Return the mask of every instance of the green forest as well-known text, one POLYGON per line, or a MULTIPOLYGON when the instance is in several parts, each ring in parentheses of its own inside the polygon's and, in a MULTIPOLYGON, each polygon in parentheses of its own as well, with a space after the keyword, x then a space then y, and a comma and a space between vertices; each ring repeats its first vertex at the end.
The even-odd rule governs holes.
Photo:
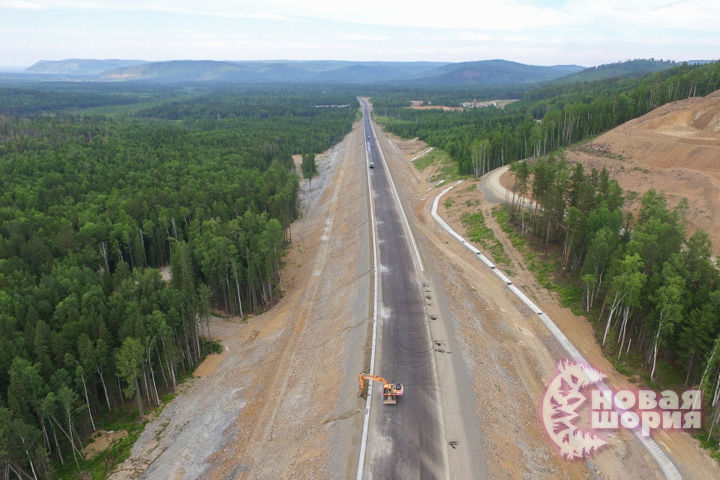
POLYGON ((717 406, 707 424, 711 432, 718 420, 720 385, 720 273, 712 254, 712 244, 706 232, 698 231, 688 237, 685 220, 688 205, 684 200, 671 210, 662 194, 651 189, 640 198, 640 209, 636 216, 623 212, 622 208, 628 196, 606 170, 586 172, 581 163, 571 165, 561 157, 549 155, 532 162, 522 161, 512 163, 515 181, 508 212, 520 235, 532 238, 539 249, 556 257, 556 274, 566 284, 577 288, 578 299, 584 311, 597 319, 596 333, 608 356, 618 362, 643 365, 647 370, 647 381, 654 386, 659 379, 666 385, 700 385, 705 393, 706 405, 717 406), (522 208, 520 197, 531 198, 537 203, 533 209, 522 208))
MULTIPOLYGON (((515 97, 511 89, 494 91, 475 91, 474 96, 495 94, 490 98, 520 98, 503 109, 491 107, 452 112, 408 109, 409 101, 428 98, 435 100, 457 99, 457 96, 439 96, 430 92, 416 92, 416 98, 391 92, 379 92, 372 97, 375 113, 383 117, 377 118, 388 130, 405 138, 418 137, 435 147, 445 150, 458 164, 460 173, 479 176, 493 169, 516 160, 544 155, 593 135, 599 134, 624 122, 642 115, 663 104, 695 96, 703 96, 720 88, 720 62, 701 65, 681 65, 640 77, 627 77, 585 82, 553 83, 526 91, 515 97)), ((469 94, 464 101, 473 100, 469 94)))
POLYGON ((5 474, 25 478, 50 478, 57 469, 77 468, 83 440, 107 418, 134 404, 139 414, 160 404, 161 393, 170 391, 205 356, 209 314, 214 309, 241 315, 266 309, 279 298, 279 272, 289 235, 288 225, 298 216, 299 181, 291 154, 315 155, 339 141, 349 130, 357 114, 355 98, 342 90, 274 88, 179 88, 168 92, 156 87, 56 87, 15 85, 0 89, 0 381, 0 467, 5 474), (165 282, 158 269, 169 265, 173 280, 165 282), (319 108, 329 104, 345 104, 345 108, 319 108))
POLYGON ((640 199, 641 208, 635 217, 623 214, 622 207, 633 192, 624 192, 605 170, 586 172, 580 164, 570 165, 563 159, 562 148, 596 135, 669 102, 706 95, 720 88, 720 62, 698 65, 676 65, 656 73, 595 81, 558 82, 524 91, 519 100, 501 109, 491 107, 452 112, 407 109, 407 96, 398 97, 380 92, 373 100, 376 114, 388 130, 407 138, 418 137, 450 154, 462 174, 478 176, 508 163, 515 174, 515 194, 535 199, 537 207, 528 212, 512 199, 505 222, 512 238, 522 242, 527 238, 543 255, 570 298, 576 298, 589 318, 596 319, 597 339, 621 370, 626 363, 648 373, 644 380, 654 386, 701 385, 709 411, 708 438, 720 420, 720 299, 720 275, 707 233, 700 231, 688 237, 685 222, 686 202, 670 209, 662 193, 651 190, 640 199))
MULTIPOLYGON (((507 220, 557 262, 557 276, 575 288, 584 310, 597 318, 598 339, 616 361, 635 360, 647 366, 649 382, 676 377, 680 383, 703 385, 708 404, 720 404, 720 276, 707 235, 700 231, 688 238, 684 220, 686 204, 670 209, 660 192, 645 193, 636 219, 621 212, 627 196, 608 174, 565 163, 558 150, 672 101, 708 93, 720 87, 720 62, 703 65, 678 65, 643 76, 530 86, 457 87, 343 86, 236 86, 76 83, 8 83, 0 86, 0 467, 4 475, 28 479, 71 475, 81 470, 82 446, 90 434, 121 417, 141 418, 175 388, 214 347, 208 322, 213 311, 242 316, 270 309, 282 293, 280 273, 293 219, 298 218, 300 185, 292 155, 301 155, 303 177, 310 179, 319 173, 314 156, 341 140, 357 117, 357 88, 371 96, 376 114, 388 130, 405 137, 418 137, 449 154, 463 174, 477 176, 512 161, 517 195, 534 197, 538 206, 530 212, 511 202, 507 220), (503 109, 491 107, 455 112, 405 109, 411 100, 451 105, 474 98, 519 98, 503 109)), ((720 418, 719 407, 712 413, 711 426, 720 418)))

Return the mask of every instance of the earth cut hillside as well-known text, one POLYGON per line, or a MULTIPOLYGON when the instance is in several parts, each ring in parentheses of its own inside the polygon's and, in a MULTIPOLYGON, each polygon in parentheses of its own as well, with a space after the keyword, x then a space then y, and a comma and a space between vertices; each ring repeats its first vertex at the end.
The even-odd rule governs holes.
POLYGON ((701 228, 711 236, 715 255, 720 254, 720 89, 707 96, 692 98, 662 106, 641 117, 630 121, 610 131, 579 147, 567 150, 567 159, 572 162, 582 162, 585 166, 600 169, 605 166, 625 190, 639 192, 637 198, 630 203, 629 210, 636 211, 639 207, 639 197, 650 188, 664 192, 670 207, 674 207, 683 198, 688 198, 689 208, 687 219, 689 234, 701 228))

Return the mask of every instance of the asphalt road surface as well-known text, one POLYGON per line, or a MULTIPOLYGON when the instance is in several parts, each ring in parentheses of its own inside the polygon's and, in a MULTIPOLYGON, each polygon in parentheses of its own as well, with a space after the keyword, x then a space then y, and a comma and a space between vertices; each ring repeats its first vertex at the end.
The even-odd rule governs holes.
POLYGON ((379 146, 370 126, 368 107, 363 101, 365 137, 374 166, 370 173, 374 201, 379 252, 380 286, 380 303, 378 339, 379 356, 375 366, 375 374, 385 377, 388 381, 404 383, 405 392, 395 405, 383 405, 379 385, 373 389, 374 397, 369 429, 368 453, 366 457, 365 478, 380 479, 423 479, 446 478, 444 435, 438 399, 435 368, 432 357, 433 353, 413 251, 404 229, 398 207, 394 198, 386 166, 378 150, 379 146))

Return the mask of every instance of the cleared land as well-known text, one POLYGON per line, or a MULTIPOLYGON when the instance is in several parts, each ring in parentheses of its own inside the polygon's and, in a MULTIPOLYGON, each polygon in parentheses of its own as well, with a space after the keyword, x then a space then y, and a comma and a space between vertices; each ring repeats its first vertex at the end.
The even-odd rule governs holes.
MULTIPOLYGON (((432 110, 455 111, 461 111, 465 109, 463 106, 450 106, 426 104, 421 100, 413 100, 409 108, 419 110, 432 110)), ((479 108, 492 106, 503 109, 507 105, 516 101, 516 99, 500 99, 496 100, 479 101, 471 102, 465 102, 469 104, 468 108, 479 108)))

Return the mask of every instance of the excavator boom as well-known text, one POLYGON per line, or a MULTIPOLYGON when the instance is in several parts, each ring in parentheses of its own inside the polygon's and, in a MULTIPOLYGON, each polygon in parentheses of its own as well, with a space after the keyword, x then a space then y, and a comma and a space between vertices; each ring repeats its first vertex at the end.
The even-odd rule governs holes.
POLYGON ((390 383, 385 378, 378 376, 365 373, 361 373, 358 375, 359 385, 359 395, 362 395, 365 389, 364 384, 364 380, 375 381, 382 383, 383 387, 383 404, 396 404, 398 396, 402 396, 404 392, 404 386, 400 383, 390 383))

